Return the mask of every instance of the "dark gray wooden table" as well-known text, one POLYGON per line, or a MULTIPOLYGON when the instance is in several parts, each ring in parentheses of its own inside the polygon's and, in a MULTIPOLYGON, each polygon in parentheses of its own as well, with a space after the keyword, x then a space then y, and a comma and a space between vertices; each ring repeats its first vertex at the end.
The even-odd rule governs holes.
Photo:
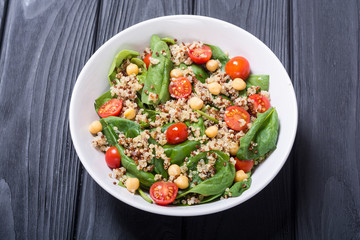
POLYGON ((359 15, 359 1, 351 0, 314 1, 310 0, 240 0, 207 1, 203 0, 170 1, 150 0, 123 1, 109 0, 74 1, 60 0, 0 0, 0 232, 0 239, 231 239, 360 239, 360 150, 359 15), (291 154, 281 172, 264 190, 247 202, 224 212, 206 216, 185 218, 160 216, 141 211, 125 204, 111 196, 98 186, 83 168, 72 145, 68 123, 69 102, 74 84, 81 69, 96 49, 112 36, 131 25, 151 18, 175 14, 187 14, 204 15, 224 20, 246 29, 267 44, 284 64, 294 84, 299 108, 299 122, 296 140, 291 154))

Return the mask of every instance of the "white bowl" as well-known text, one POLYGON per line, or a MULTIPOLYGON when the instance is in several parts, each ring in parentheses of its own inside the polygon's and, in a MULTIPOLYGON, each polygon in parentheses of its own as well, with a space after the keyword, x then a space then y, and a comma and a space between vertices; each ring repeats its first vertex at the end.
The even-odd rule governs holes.
POLYGON ((297 128, 297 105, 294 90, 288 74, 281 63, 275 55, 267 46, 254 36, 241 28, 223 21, 207 17, 197 16, 180 15, 163 17, 153 19, 139 23, 117 34, 100 47, 89 60, 81 71, 74 88, 71 100, 69 118, 71 134, 74 146, 81 161, 87 171, 98 184, 109 193, 120 200, 134 207, 153 213, 175 216, 193 216, 214 213, 236 206, 251 198, 266 186, 277 174, 284 164, 292 148, 297 128), (280 131, 276 150, 272 153, 268 159, 261 164, 253 174, 251 187, 240 196, 207 204, 183 207, 167 206, 167 207, 150 204, 137 195, 132 195, 124 188, 114 185, 108 174, 112 172, 107 166, 104 160, 104 154, 92 147, 91 142, 93 137, 88 130, 89 123, 99 118, 94 109, 94 100, 109 89, 107 75, 114 57, 118 52, 124 49, 129 49, 141 52, 145 47, 150 45, 150 38, 154 33, 162 37, 173 37, 181 41, 199 40, 211 44, 219 46, 223 51, 228 51, 231 57, 240 55, 246 57, 250 63, 252 74, 270 74, 270 84, 271 104, 277 109, 280 122, 280 131))

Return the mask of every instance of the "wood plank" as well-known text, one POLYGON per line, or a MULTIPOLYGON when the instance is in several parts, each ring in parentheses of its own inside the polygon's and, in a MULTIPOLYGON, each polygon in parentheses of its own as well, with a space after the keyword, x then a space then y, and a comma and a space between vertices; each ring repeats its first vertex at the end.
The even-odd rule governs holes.
POLYGON ((80 164, 71 142, 68 124, 68 111, 72 88, 81 68, 94 50, 94 28, 96 19, 97 1, 78 1, 71 3, 64 0, 14 1, 9 2, 1 55, 2 66, 0 88, 0 133, 2 137, 0 148, 0 236, 5 239, 59 239, 72 238, 74 230, 75 207, 78 191, 80 164))
POLYGON ((296 157, 294 162, 296 171, 295 175, 296 197, 296 234, 299 239, 360 239, 360 152, 359 147, 360 113, 359 56, 359 1, 349 1, 345 3, 341 1, 303 1, 295 0, 292 8, 293 16, 293 25, 294 47, 292 68, 299 107, 299 122, 297 138, 295 146, 296 157))
MULTIPOLYGON (((257 195, 248 201, 238 206, 221 213, 205 216, 193 218, 187 218, 183 221, 187 239, 229 239, 235 236, 245 239, 294 239, 294 227, 292 181, 292 157, 290 156, 285 165, 276 178, 262 191, 257 195)), ((288 1, 252 1, 248 0, 244 1, 214 1, 210 4, 202 0, 197 0, 195 3, 195 14, 204 15, 221 19, 239 26, 248 31, 257 37, 270 47, 289 71, 290 62, 289 61, 289 5, 288 1)))
POLYGON ((6 18, 7 8, 7 1, 3 0, 0 0, 0 47, 2 44, 3 35, 4 31, 4 27, 6 18))
MULTIPOLYGON (((107 193, 93 181, 84 169, 82 180, 82 186, 79 205, 75 238, 80 239, 100 239, 106 237, 106 239, 141 239, 145 238, 162 239, 180 239, 182 222, 180 217, 169 217, 147 213, 129 206, 116 199, 107 193), (141 226, 141 231, 138 227, 141 226)), ((134 24, 152 18, 172 14, 187 14, 191 13, 191 3, 187 1, 167 1, 166 4, 161 0, 151 1, 144 0, 138 1, 122 1, 108 0, 100 2, 101 4, 98 26, 96 48, 100 47, 104 42, 120 31, 134 24)))

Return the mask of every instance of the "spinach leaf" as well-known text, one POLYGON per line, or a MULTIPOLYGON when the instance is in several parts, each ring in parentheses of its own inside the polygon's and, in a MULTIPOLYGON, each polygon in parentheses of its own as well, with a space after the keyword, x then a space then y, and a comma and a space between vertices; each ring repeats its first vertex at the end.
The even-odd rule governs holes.
POLYGON ((159 158, 155 158, 153 159, 154 161, 155 171, 157 174, 161 174, 163 178, 168 178, 168 174, 166 170, 165 170, 163 165, 164 161, 163 159, 159 158))
POLYGON ((170 58, 170 51, 166 43, 153 36, 151 41, 152 51, 152 58, 159 61, 157 64, 150 64, 147 74, 141 97, 142 102, 151 105, 156 105, 160 103, 163 103, 170 99, 168 88, 170 79, 170 72, 173 68, 173 64, 170 58), (154 101, 149 99, 149 94, 151 93, 157 94, 158 98, 154 101), (166 53, 165 57, 162 53, 166 53))
MULTIPOLYGON (((215 153, 218 157, 215 164, 216 172, 214 176, 210 178, 203 181, 197 185, 183 193, 177 196, 177 198, 181 198, 190 193, 196 193, 201 194, 206 196, 217 195, 222 194, 226 188, 230 187, 233 182, 235 175, 235 168, 229 161, 229 156, 223 152, 219 151, 210 151, 211 153, 215 153)), ((190 158, 187 164, 189 169, 196 167, 198 161, 202 159, 206 158, 207 151, 190 158)))
POLYGON ((219 121, 206 113, 200 110, 193 110, 196 112, 212 121, 216 123, 219 123, 219 121))
POLYGON ((225 71, 225 67, 226 63, 231 59, 217 46, 208 44, 204 44, 210 47, 212 52, 212 59, 216 59, 220 61, 221 65, 221 70, 224 71, 225 71))
POLYGON ((160 37, 156 35, 152 35, 151 40, 151 46, 150 46, 152 51, 153 50, 155 49, 155 45, 160 41, 161 41, 160 37))
POLYGON ((139 54, 139 53, 135 51, 129 50, 122 50, 122 51, 118 53, 115 57, 111 66, 108 74, 108 78, 110 86, 112 86, 116 84, 113 84, 117 82, 116 77, 117 71, 116 73, 116 68, 121 66, 120 65, 124 62, 124 60, 133 58, 140 55, 139 54))
POLYGON ((162 38, 160 39, 170 45, 172 45, 176 43, 174 39, 167 37, 162 38))
POLYGON ((250 75, 246 81, 246 87, 244 90, 240 91, 240 96, 246 96, 247 89, 253 86, 258 86, 262 89, 260 90, 268 91, 269 89, 269 75, 250 75))
POLYGON ((243 192, 250 188, 251 182, 252 181, 250 175, 246 181, 242 181, 234 183, 232 187, 230 188, 229 193, 231 193, 231 197, 236 197, 240 196, 243 192))
POLYGON ((140 195, 143 199, 151 204, 153 203, 152 199, 141 190, 141 188, 138 188, 138 191, 140 195))
POLYGON ((147 70, 146 65, 141 59, 137 58, 132 58, 130 62, 135 64, 141 69, 141 73, 140 73, 136 76, 138 79, 140 84, 143 83, 145 83, 146 76, 147 74, 147 70))
MULTIPOLYGON (((137 166, 133 160, 124 153, 124 148, 118 144, 118 136, 115 132, 111 121, 109 122, 105 120, 109 118, 102 118, 104 119, 100 119, 100 121, 103 127, 103 132, 106 137, 108 142, 111 146, 115 146, 118 150, 121 156, 121 162, 122 166, 126 168, 127 172, 136 176, 139 180, 144 186, 149 187, 155 182, 154 177, 154 175, 148 172, 145 172, 137 169, 137 166)), ((121 130, 125 128, 120 129, 119 127, 120 132, 121 130)))
POLYGON ((255 159, 275 149, 278 136, 279 124, 277 112, 272 106, 266 112, 262 113, 258 113, 257 118, 250 129, 245 135, 244 137, 240 138, 240 147, 236 155, 238 159, 248 160, 255 159), (252 148, 252 142, 258 145, 252 148))
POLYGON ((119 131, 123 132, 127 138, 133 138, 139 135, 141 131, 141 126, 135 122, 130 120, 118 117, 113 116, 109 116, 111 117, 104 118, 100 120, 100 122, 104 122, 108 125, 110 125, 113 127, 117 127, 119 131))
POLYGON ((186 69, 189 67, 192 68, 193 72, 194 72, 195 76, 200 82, 205 83, 205 81, 208 77, 209 79, 209 74, 206 72, 202 66, 195 64, 189 65, 189 66, 183 63, 181 63, 178 68, 181 69, 183 68, 186 69))
POLYGON ((176 164, 181 165, 186 157, 190 156, 190 153, 196 149, 196 146, 200 146, 200 142, 196 141, 186 140, 186 141, 176 145, 167 144, 163 146, 166 156, 170 158, 172 164, 176 164))
POLYGON ((94 105, 96 112, 98 112, 99 108, 104 104, 113 98, 116 98, 116 96, 112 96, 110 90, 106 92, 102 95, 96 99, 94 105))
POLYGON ((205 197, 203 200, 201 200, 200 204, 203 204, 211 202, 217 199, 218 198, 219 198, 224 194, 222 193, 219 194, 205 197))
POLYGON ((193 126, 191 127, 194 127, 195 129, 198 128, 200 129, 200 136, 203 136, 205 133, 205 128, 204 121, 202 117, 199 117, 198 122, 193 122, 191 123, 188 121, 184 123, 188 126, 187 127, 193 126))

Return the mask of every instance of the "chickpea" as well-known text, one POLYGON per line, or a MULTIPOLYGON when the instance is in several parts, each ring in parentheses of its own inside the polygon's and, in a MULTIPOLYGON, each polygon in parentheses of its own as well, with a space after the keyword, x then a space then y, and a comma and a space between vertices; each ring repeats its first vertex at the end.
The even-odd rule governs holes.
POLYGON ((140 185, 138 178, 128 178, 125 183, 125 185, 128 191, 133 192, 131 193, 135 193, 135 192, 139 187, 139 183, 140 185))
POLYGON ((206 63, 206 68, 211 72, 212 72, 216 71, 219 66, 218 62, 215 60, 212 59, 210 60, 206 63))
POLYGON ((235 175, 235 182, 239 182, 244 180, 248 178, 247 174, 242 170, 238 170, 235 175))
POLYGON ((185 189, 189 187, 189 181, 187 177, 182 175, 180 176, 176 179, 175 178, 174 183, 179 187, 177 188, 184 189, 185 189))
POLYGON ((232 82, 232 87, 236 90, 244 90, 246 88, 246 84, 244 80, 240 78, 235 78, 232 82))
POLYGON ((171 69, 170 76, 172 78, 184 77, 183 76, 183 72, 179 69, 173 69, 172 71, 171 69))
POLYGON ((168 174, 171 176, 179 176, 181 172, 181 171, 180 167, 176 164, 172 164, 168 169, 168 174))
POLYGON ((215 95, 219 95, 221 91, 222 87, 219 83, 215 82, 211 82, 213 83, 208 84, 208 90, 209 90, 211 94, 215 95))
POLYGON ((129 76, 133 74, 137 75, 139 72, 139 68, 136 64, 130 63, 126 68, 126 72, 129 76))
POLYGON ((136 113, 135 109, 131 108, 127 109, 124 113, 124 117, 129 120, 131 120, 135 118, 136 114, 136 113))
POLYGON ((101 125, 100 121, 94 121, 90 124, 89 129, 89 130, 92 134, 96 134, 101 131, 102 131, 102 123, 101 125))
POLYGON ((200 110, 203 106, 203 101, 198 97, 193 97, 189 100, 189 104, 192 109, 196 110, 200 110))
POLYGON ((209 138, 213 138, 217 135, 218 131, 218 130, 217 126, 210 126, 210 127, 206 129, 205 133, 209 138))
POLYGON ((239 145, 238 144, 234 142, 234 143, 231 144, 230 149, 230 154, 234 156, 235 156, 239 148, 239 145))

